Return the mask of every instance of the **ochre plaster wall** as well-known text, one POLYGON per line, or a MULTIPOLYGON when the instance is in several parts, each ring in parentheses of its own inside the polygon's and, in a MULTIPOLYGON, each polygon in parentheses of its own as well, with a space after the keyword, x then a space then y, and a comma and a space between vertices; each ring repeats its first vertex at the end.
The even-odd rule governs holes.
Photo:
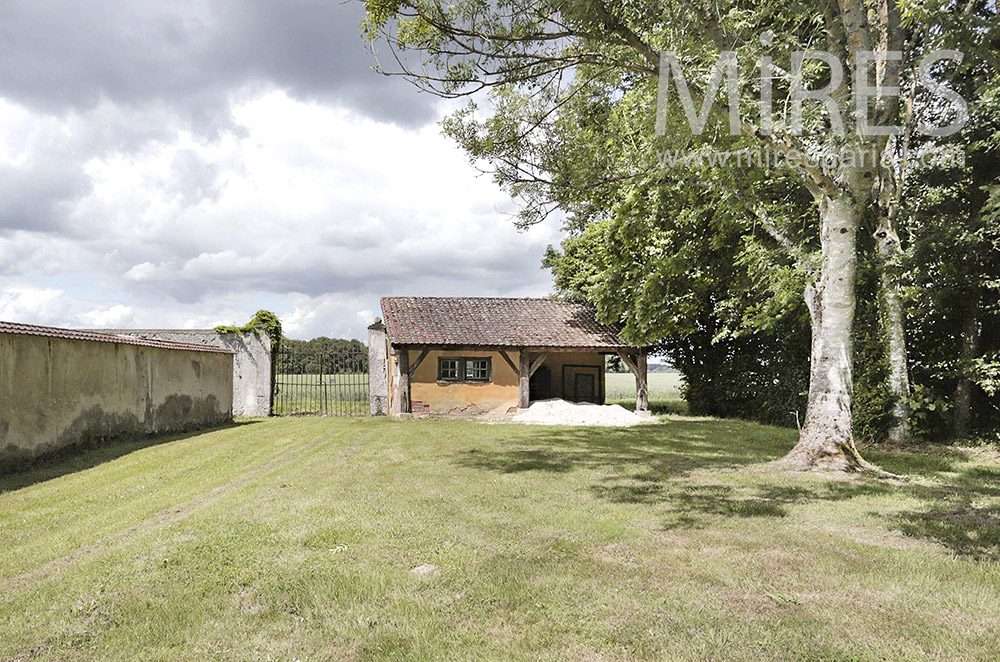
MULTIPOLYGON (((447 350, 431 350, 411 377, 410 388, 414 413, 451 414, 502 413, 518 406, 518 376, 497 351, 447 350), (437 381, 438 357, 491 357, 492 379, 491 383, 447 382, 437 381)), ((587 352, 563 352, 549 351, 543 365, 551 370, 553 397, 563 397, 563 366, 592 366, 597 368, 597 391, 603 402, 605 360, 603 354, 587 352)), ((388 366, 389 398, 396 398, 395 386, 398 381, 398 358, 390 349, 388 366)), ((423 352, 409 349, 409 362, 411 366, 423 352)), ((508 350, 507 354, 517 366, 520 353, 516 350, 508 350)))
MULTIPOLYGON (((491 412, 503 413, 518 406, 518 374, 507 363, 498 351, 474 351, 470 350, 456 351, 432 350, 426 357, 411 377, 410 387, 414 413, 428 412, 434 414, 471 414, 491 412), (492 380, 486 383, 472 382, 446 382, 437 380, 439 357, 491 358, 492 380)), ((390 359, 390 392, 394 398, 394 386, 398 378, 398 359, 394 355, 390 359)), ((423 352, 415 350, 409 350, 409 361, 411 366, 423 352)), ((520 355, 515 349, 506 352, 516 366, 520 355)))

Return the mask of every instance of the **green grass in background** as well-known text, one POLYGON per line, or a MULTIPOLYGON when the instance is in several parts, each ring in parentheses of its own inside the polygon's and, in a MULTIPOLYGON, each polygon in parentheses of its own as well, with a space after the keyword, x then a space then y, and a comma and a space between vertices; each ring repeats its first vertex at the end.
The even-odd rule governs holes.
MULTIPOLYGON (((274 401, 275 413, 281 415, 294 415, 323 413, 364 415, 368 413, 367 375, 363 373, 344 373, 333 375, 297 374, 282 374, 277 376, 278 386, 274 401)), ((686 404, 681 397, 682 376, 678 373, 657 373, 648 374, 648 398, 651 409, 656 413, 683 413, 687 411, 686 404)), ((630 373, 607 373, 605 377, 606 402, 621 404, 631 409, 635 408, 635 377, 630 373)))
MULTIPOLYGON (((669 413, 674 414, 682 414, 687 412, 687 405, 681 396, 681 388, 683 384, 683 379, 680 373, 658 372, 652 372, 647 375, 647 397, 651 411, 657 414, 669 413)), ((619 404, 630 409, 635 409, 635 377, 630 373, 606 373, 605 378, 606 402, 613 404, 619 404)))
POLYGON ((368 373, 338 373, 325 375, 313 374, 276 374, 276 390, 273 403, 273 410, 276 415, 328 414, 333 415, 368 415, 369 409, 368 373))

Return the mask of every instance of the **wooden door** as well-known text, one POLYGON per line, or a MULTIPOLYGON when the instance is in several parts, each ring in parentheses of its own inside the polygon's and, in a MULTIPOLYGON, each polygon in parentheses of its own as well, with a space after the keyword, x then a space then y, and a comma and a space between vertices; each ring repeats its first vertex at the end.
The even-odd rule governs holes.
POLYGON ((597 404, 601 404, 603 400, 602 384, 600 372, 601 368, 597 366, 577 365, 565 365, 563 369, 563 398, 573 402, 591 402, 597 404))

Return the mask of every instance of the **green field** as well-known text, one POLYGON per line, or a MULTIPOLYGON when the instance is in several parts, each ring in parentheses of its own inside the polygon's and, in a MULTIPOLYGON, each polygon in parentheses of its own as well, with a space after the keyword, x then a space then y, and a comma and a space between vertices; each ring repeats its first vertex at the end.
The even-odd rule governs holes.
MULTIPOLYGON (((647 394, 650 407, 655 413, 686 413, 686 404, 681 397, 682 377, 679 373, 665 372, 650 372, 647 377, 647 394)), ((630 408, 635 408, 635 377, 630 373, 605 373, 605 390, 607 402, 621 404, 630 408)))
POLYGON ((367 414, 369 410, 368 373, 340 373, 331 375, 305 374, 279 374, 275 376, 276 389, 273 406, 274 414, 281 415, 326 414, 359 415, 367 414))
MULTIPOLYGON (((648 374, 647 379, 648 396, 650 400, 662 401, 679 400, 681 396, 682 376, 678 373, 655 372, 648 374)), ((605 378, 605 384, 606 398, 610 400, 621 400, 635 397, 635 377, 630 373, 606 373, 605 378)))
MULTIPOLYGON (((276 377, 278 387, 274 403, 274 413, 281 415, 314 414, 319 413, 367 414, 368 409, 367 375, 362 373, 347 373, 336 375, 296 374, 283 374, 276 377)), ((678 373, 656 372, 648 374, 648 397, 652 410, 659 412, 684 413, 685 407, 680 395, 681 377, 678 373)), ((606 373, 606 400, 635 408, 635 378, 629 373, 606 373)))
POLYGON ((677 416, 631 429, 487 425, 472 421, 293 418, 249 422, 201 434, 105 447, 0 480, 0 660, 864 660, 1000 660, 1000 452, 986 448, 935 447, 910 451, 866 449, 867 457, 908 481, 776 472, 763 464, 782 455, 794 443, 794 432, 752 424, 677 416), (410 570, 425 563, 438 568, 422 578, 410 570))

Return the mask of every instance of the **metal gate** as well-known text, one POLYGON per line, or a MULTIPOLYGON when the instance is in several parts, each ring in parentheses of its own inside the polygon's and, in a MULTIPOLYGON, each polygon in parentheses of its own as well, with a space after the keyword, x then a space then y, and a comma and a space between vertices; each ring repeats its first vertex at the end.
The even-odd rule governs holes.
POLYGON ((326 352, 304 351, 280 347, 275 364, 273 414, 279 415, 357 416, 369 414, 369 403, 368 360, 367 351, 344 351, 326 352))

